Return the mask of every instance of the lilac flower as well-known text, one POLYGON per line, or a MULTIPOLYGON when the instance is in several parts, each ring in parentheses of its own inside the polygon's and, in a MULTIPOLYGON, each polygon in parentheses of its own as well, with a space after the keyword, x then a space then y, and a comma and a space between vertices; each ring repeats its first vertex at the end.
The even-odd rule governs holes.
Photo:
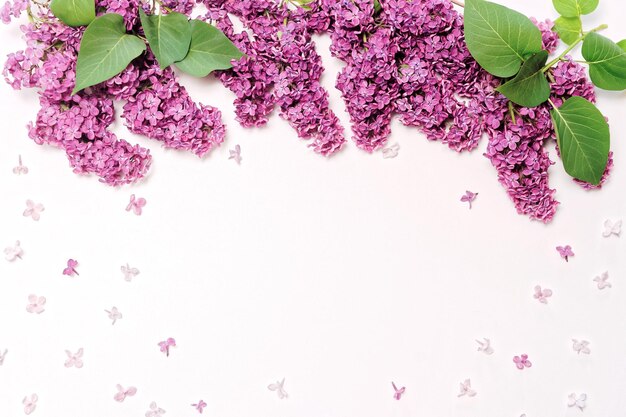
MULTIPOLYGON (((368 152, 386 147, 392 119, 396 113, 404 125, 417 127, 429 140, 439 141, 458 152, 475 150, 484 134, 489 138, 485 155, 496 170, 498 178, 519 213, 549 223, 559 207, 548 181, 548 169, 553 163, 545 147, 556 139, 547 103, 531 109, 511 105, 496 89, 501 82, 479 67, 464 43, 463 19, 448 0, 384 0, 376 10, 372 0, 311 0, 306 8, 294 7, 289 2, 269 0, 197 0, 205 9, 198 18, 209 21, 225 33, 245 55, 228 70, 214 72, 216 77, 235 94, 234 107, 237 121, 244 127, 265 126, 274 108, 317 153, 328 156, 340 150, 345 144, 344 130, 329 104, 329 95, 320 82, 324 69, 311 35, 329 31, 332 55, 345 63, 334 83, 343 98, 351 123, 352 138, 358 147, 368 152), (239 19, 245 28, 239 33, 235 33, 232 17, 239 19)), ((171 69, 162 70, 149 50, 112 79, 74 95, 76 60, 84 27, 70 28, 52 17, 47 7, 30 4, 34 22, 21 26, 26 39, 26 49, 9 54, 2 74, 12 88, 37 88, 41 107, 34 122, 29 125, 29 135, 37 144, 50 144, 64 149, 75 173, 94 173, 106 184, 119 185, 142 179, 151 165, 150 151, 117 138, 109 129, 114 119, 113 100, 124 100, 122 117, 129 130, 163 142, 165 147, 190 151, 201 157, 225 141, 225 129, 219 109, 194 102, 171 69)), ((551 100, 557 105, 575 94, 595 102, 594 88, 582 66, 568 58, 546 72, 551 80, 551 100)), ((136 0, 96 0, 97 12, 122 14, 127 30, 140 31, 138 14, 140 6, 148 11, 149 4, 136 0)), ((543 48, 551 52, 559 45, 552 21, 533 21, 542 33, 543 48)), ((29 3, 25 0, 13 0, 0 8, 0 20, 7 22, 20 15, 29 3)), ((163 0, 162 8, 192 16, 194 0, 163 0)), ((596 186, 576 180, 585 189, 599 188, 609 176, 613 163, 612 152, 600 185, 596 186)))
POLYGON ((567 261, 569 261, 568 260, 570 256, 574 256, 574 254, 570 245, 567 245, 563 246, 557 246, 556 249, 559 253, 561 257, 567 261))
POLYGON ((472 207, 472 202, 475 200, 478 193, 475 193, 470 191, 466 191, 465 195, 462 196, 460 200, 462 202, 468 202, 469 204, 469 209, 473 208, 472 207))

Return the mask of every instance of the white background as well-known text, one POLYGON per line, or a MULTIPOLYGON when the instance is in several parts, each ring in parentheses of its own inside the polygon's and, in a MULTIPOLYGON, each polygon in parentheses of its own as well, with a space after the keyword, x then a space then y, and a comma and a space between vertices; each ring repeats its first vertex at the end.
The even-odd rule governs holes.
MULTIPOLYGON (((624 93, 598 92, 600 109, 611 121, 615 169, 602 191, 586 192, 566 176, 559 161, 550 169, 550 183, 562 205, 549 226, 517 215, 484 153, 486 140, 472 154, 458 154, 395 121, 391 141, 401 144, 399 156, 393 160, 360 151, 351 143, 329 160, 314 154, 276 114, 264 129, 243 129, 234 121, 231 93, 214 80, 182 79, 196 100, 220 107, 228 127, 226 143, 203 160, 184 152, 163 150, 158 142, 129 134, 118 120, 114 129, 119 136, 150 148, 155 160, 148 178, 140 184, 115 189, 72 173, 63 151, 31 142, 24 126, 35 117, 38 106, 35 91, 14 91, 5 83, 0 84, 2 137, 0 144, 0 250, 19 239, 25 251, 24 261, 0 262, 0 349, 10 349, 0 373, 0 417, 22 416, 22 397, 38 393, 37 416, 143 416, 152 400, 174 417, 197 415, 190 404, 205 399, 207 416, 377 417, 382 416, 544 417, 577 416, 581 411, 566 406, 569 392, 588 393, 587 417, 626 416, 626 297, 624 239, 601 237, 604 219, 626 218, 624 93), (74 350, 85 348, 84 369, 64 368, 65 349, 74 350), (38 316, 25 312, 28 294, 47 296, 46 311, 38 316), (39 223, 21 215, 28 198, 46 205, 39 223), (140 218, 124 210, 132 192, 149 201, 140 218), (138 394, 121 404, 112 400, 116 384, 137 386, 138 394), (478 395, 473 398, 456 398, 459 382, 469 377, 478 395), (546 306, 531 297, 536 283, 555 291, 546 306), (266 386, 284 377, 289 399, 280 401, 266 386), (590 340, 591 356, 577 355, 571 348, 571 338, 590 340), (131 284, 124 281, 119 267, 128 262, 142 271, 131 284), (592 279, 607 269, 614 287, 600 292, 592 279), (475 338, 489 337, 496 352, 490 356, 477 352, 475 338), (68 257, 79 260, 79 278, 60 274, 68 257), (534 367, 518 372, 511 357, 527 352, 534 367), (167 359, 156 343, 173 336, 179 344, 167 359), (472 210, 458 200, 466 189, 480 192, 472 210), (571 244, 576 255, 567 263, 560 258, 554 246, 571 244), (19 153, 31 171, 25 176, 12 175, 19 153), (116 305, 124 315, 113 327, 104 310, 116 305), (243 160, 239 167, 227 155, 236 143, 241 145, 243 160), (400 401, 394 400, 390 381, 408 388, 400 401)), ((626 39, 622 1, 603 0, 597 12, 584 20, 587 27, 608 23, 607 37, 626 39)), ((317 42, 327 70, 322 81, 331 93, 332 106, 348 129, 348 118, 333 80, 342 64, 328 54, 329 38, 321 37, 317 42)), ((556 18, 548 0, 500 1, 531 16, 556 18)), ((17 24, 0 28, 0 56, 23 47, 17 24)))

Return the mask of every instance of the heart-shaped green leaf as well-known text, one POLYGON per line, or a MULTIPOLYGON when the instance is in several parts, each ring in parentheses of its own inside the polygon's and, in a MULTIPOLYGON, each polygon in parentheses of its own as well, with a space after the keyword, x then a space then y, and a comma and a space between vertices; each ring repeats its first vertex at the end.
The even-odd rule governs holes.
POLYGON ((231 60, 242 58, 243 54, 219 29, 200 20, 195 19, 190 21, 192 31, 190 48, 186 57, 181 61, 176 63, 176 66, 185 72, 198 77, 204 77, 214 70, 220 70, 227 69, 232 67, 231 60))
POLYGON ((610 144, 610 134, 609 127, 603 115, 593 104, 581 97, 575 96, 565 101, 560 107, 552 109, 551 114, 564 167, 567 173, 573 177, 592 184, 598 185, 606 168, 610 144))
POLYGON ((533 24, 531 20, 522 14, 500 5, 483 0, 467 0, 465 4, 464 24, 465 32, 465 38, 468 49, 474 58, 485 70, 498 77, 511 77, 517 73, 526 57, 542 50, 542 38, 540 30, 533 24))
POLYGON ((584 15, 592 13, 597 7, 599 3, 599 0, 553 0, 553 4, 555 8, 562 16, 569 17, 579 17, 580 15, 584 15))
POLYGON ((148 16, 140 7, 139 11, 142 26, 150 47, 162 69, 177 61, 184 59, 189 50, 191 39, 191 27, 186 16, 180 13, 174 12, 164 15, 154 15, 148 16))
POLYGON ((109 79, 123 71, 133 59, 140 55, 146 48, 145 43, 136 36, 127 34, 122 15, 112 13, 99 16, 88 26, 83 35, 77 60, 76 73, 76 83, 72 95, 85 88, 109 79))
POLYGON ((564 41, 566 44, 570 45, 577 41, 581 35, 582 31, 582 23, 580 17, 565 17, 561 16, 555 20, 554 25, 555 30, 558 34, 560 39, 564 41))
POLYGON ((589 65, 589 73, 592 81, 597 87, 608 90, 615 90, 617 91, 626 89, 626 51, 621 47, 605 37, 596 33, 589 33, 584 40, 582 50, 582 54, 589 65))
POLYGON ((95 17, 95 0, 52 0, 50 7, 52 13, 64 23, 70 26, 74 27, 87 25, 93 21, 95 17))
POLYGON ((542 70, 548 59, 548 53, 545 51, 541 51, 533 55, 523 64, 519 72, 514 78, 497 88, 497 91, 499 91, 513 102, 524 107, 535 107, 547 101, 550 95, 550 86, 542 70))

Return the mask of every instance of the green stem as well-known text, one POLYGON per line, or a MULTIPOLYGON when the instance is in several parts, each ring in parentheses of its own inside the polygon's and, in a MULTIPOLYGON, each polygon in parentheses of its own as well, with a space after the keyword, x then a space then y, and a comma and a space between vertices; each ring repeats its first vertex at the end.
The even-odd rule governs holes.
POLYGON ((542 68, 542 72, 546 71, 562 59, 566 55, 585 39, 588 34, 602 30, 608 27, 605 23, 595 28, 590 31, 583 34, 562 53, 557 57, 551 61, 542 68))
POLYGON ((548 101, 551 106, 552 106, 556 111, 557 107, 549 97, 548 100, 548 101))
POLYGON ((516 124, 515 112, 511 100, 510 102, 509 100, 508 105, 510 116, 512 120, 513 124, 516 124))

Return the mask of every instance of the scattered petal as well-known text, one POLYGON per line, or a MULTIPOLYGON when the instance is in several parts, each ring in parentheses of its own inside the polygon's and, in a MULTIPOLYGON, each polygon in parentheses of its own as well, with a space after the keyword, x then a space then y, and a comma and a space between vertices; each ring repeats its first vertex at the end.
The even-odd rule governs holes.
POLYGON ((586 354, 590 354, 589 341, 585 340, 578 341, 577 339, 572 339, 573 345, 573 349, 576 353, 580 354, 581 353, 586 354))
POLYGON ((121 312, 117 309, 118 308, 114 306, 109 310, 104 310, 108 315, 109 319, 113 320, 112 321, 112 325, 114 325, 118 319, 120 319, 123 317, 121 312))
POLYGON ((176 343, 174 338, 168 338, 167 340, 159 342, 158 345, 160 347, 160 351, 166 353, 166 356, 169 356, 170 351, 170 347, 176 347, 176 343))
POLYGON ((538 300, 540 303, 547 304, 548 300, 548 298, 552 296, 553 293, 551 289, 547 289, 547 288, 542 290, 541 286, 538 285, 534 287, 535 294, 534 292, 534 298, 538 300))
POLYGON ((574 254, 570 245, 565 245, 567 246, 557 246, 556 249, 559 252, 560 256, 568 262, 569 257, 574 256, 574 254))
POLYGON ((0 366, 2 366, 4 362, 6 355, 8 352, 8 351, 6 348, 3 353, 0 354, 0 366))
POLYGON ((470 191, 466 191, 465 195, 462 196, 460 200, 462 202, 468 202, 469 204, 469 209, 473 208, 472 207, 472 203, 476 198, 478 194, 479 193, 474 193, 470 191))
POLYGON ((155 401, 150 404, 150 410, 146 412, 145 416, 148 417, 159 417, 166 413, 167 412, 163 409, 158 407, 155 401))
POLYGON ((26 309, 29 313, 34 313, 39 314, 45 311, 46 298, 42 296, 38 296, 31 294, 28 298, 28 303, 26 309))
POLYGON ((65 349, 66 355, 67 353, 68 358, 65 362, 64 366, 68 368, 71 367, 75 367, 79 369, 83 367, 83 362, 82 358, 83 354, 83 348, 81 348, 75 353, 70 352, 72 351, 66 350, 65 349))
POLYGON ((394 144, 389 146, 382 149, 382 154, 384 159, 388 159, 397 157, 400 147, 398 143, 394 143, 394 144))
POLYGON ((400 389, 397 388, 394 382, 392 382, 392 386, 394 390, 394 399, 399 400, 400 400, 402 396, 405 392, 406 388, 405 387, 401 387, 400 389))
POLYGON ((131 282, 133 278, 137 276, 140 272, 137 268, 130 267, 128 263, 124 266, 121 266, 121 271, 123 272, 124 276, 124 280, 128 282, 131 282))
POLYGON ((135 194, 131 194, 130 201, 126 208, 126 211, 131 211, 131 208, 132 209, 134 213, 138 216, 142 214, 142 210, 145 205, 146 205, 147 201, 143 198, 136 198, 135 194))
POLYGON ((239 144, 237 144, 234 150, 229 150, 230 155, 228 159, 230 160, 232 159, 238 164, 240 164, 242 159, 241 154, 241 148, 239 144))
POLYGON ((279 398, 280 399, 284 399, 288 398, 288 395, 284 389, 284 385, 285 379, 284 377, 283 380, 279 382, 278 381, 274 384, 272 384, 268 385, 268 389, 271 391, 276 391, 279 398))
POLYGON ((32 394, 29 399, 29 397, 28 396, 23 399, 24 412, 26 415, 30 415, 31 413, 35 411, 38 398, 37 394, 32 394))
POLYGON ((195 404, 191 404, 192 407, 196 408, 196 409, 201 415, 203 412, 203 410, 207 405, 208 404, 201 399, 198 403, 195 404))
POLYGON ((27 208, 24 210, 23 215, 25 217, 31 217, 34 221, 38 221, 40 219, 41 211, 42 213, 45 209, 43 205, 39 203, 34 203, 32 200, 28 199, 27 201, 26 199, 26 204, 27 208))
POLYGON ((623 220, 619 220, 614 223, 611 220, 607 219, 604 223, 605 230, 604 230, 602 234, 604 238, 609 237, 613 235, 617 237, 619 237, 621 233, 622 221, 623 220))
POLYGON ((575 407, 582 411, 583 411, 586 406, 587 396, 587 394, 583 393, 577 396, 575 393, 571 393, 568 397, 568 407, 575 407))
POLYGON ((465 379, 465 381, 461 382, 460 385, 460 391, 457 397, 467 396, 469 397, 473 397, 476 395, 476 391, 472 389, 470 379, 465 379))
POLYGON ((13 247, 8 247, 4 249, 5 257, 6 260, 10 262, 14 261, 16 259, 22 259, 23 251, 23 250, 20 245, 20 241, 18 240, 13 247))
POLYGON ((477 350, 484 353, 488 355, 491 355, 494 351, 490 343, 490 339, 484 338, 483 337, 483 341, 476 340, 476 341, 479 345, 477 350))
POLYGON ((66 275, 70 276, 79 275, 75 268, 79 265, 77 261, 73 259, 69 259, 67 262, 67 266, 63 271, 63 275, 66 275))
POLYGON ((600 276, 597 276, 592 280, 597 283, 597 285, 598 289, 602 290, 606 288, 612 288, 612 283, 608 282, 609 276, 608 271, 604 271, 600 276))
POLYGON ((28 167, 27 167, 22 164, 22 158, 20 154, 18 157, 19 165, 13 168, 13 173, 17 175, 27 174, 28 172, 28 167))
POLYGON ((131 386, 127 389, 124 389, 121 385, 117 384, 116 387, 118 391, 114 396, 114 400, 119 402, 123 402, 126 398, 127 397, 133 396, 136 394, 137 390, 135 387, 131 386))
POLYGON ((528 355, 526 354, 522 354, 520 358, 520 356, 515 356, 513 357, 513 361, 519 370, 523 370, 525 368, 529 368, 533 365, 532 364, 528 359, 528 355))

